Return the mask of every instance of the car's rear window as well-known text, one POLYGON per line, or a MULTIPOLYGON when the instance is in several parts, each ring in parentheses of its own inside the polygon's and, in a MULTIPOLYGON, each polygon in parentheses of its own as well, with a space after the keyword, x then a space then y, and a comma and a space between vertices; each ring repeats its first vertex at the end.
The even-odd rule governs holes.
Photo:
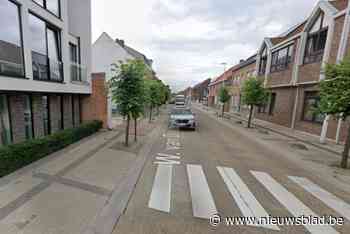
POLYGON ((171 112, 172 115, 190 115, 192 114, 191 110, 187 109, 173 109, 171 112))

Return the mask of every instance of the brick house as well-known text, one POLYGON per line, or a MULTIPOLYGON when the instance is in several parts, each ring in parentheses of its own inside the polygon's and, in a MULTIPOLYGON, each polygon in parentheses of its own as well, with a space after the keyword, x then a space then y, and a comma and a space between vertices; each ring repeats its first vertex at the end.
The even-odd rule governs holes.
POLYGON ((207 79, 199 83, 192 88, 192 101, 203 102, 208 96, 208 91, 209 93, 208 86, 210 83, 211 79, 207 79))
POLYGON ((263 120, 272 122, 293 129, 307 132, 314 135, 323 135, 330 139, 337 140, 344 140, 346 133, 346 126, 339 120, 316 113, 314 110, 318 105, 319 101, 319 81, 324 79, 324 68, 326 63, 335 63, 343 59, 345 54, 349 54, 349 2, 348 0, 338 0, 334 1, 320 1, 315 7, 308 18, 303 22, 297 25, 278 37, 270 38, 265 38, 258 52, 256 64, 256 68, 258 76, 263 78, 265 87, 269 89, 271 93, 268 104, 257 109, 256 117, 263 120))
POLYGON ((46 0, 0 0, 0 7, 0 58, 0 146, 18 142, 47 135, 63 129, 77 126, 86 119, 85 112, 88 108, 84 103, 89 99, 91 92, 91 81, 90 77, 91 71, 91 5, 89 0, 51 0, 48 5, 46 0))

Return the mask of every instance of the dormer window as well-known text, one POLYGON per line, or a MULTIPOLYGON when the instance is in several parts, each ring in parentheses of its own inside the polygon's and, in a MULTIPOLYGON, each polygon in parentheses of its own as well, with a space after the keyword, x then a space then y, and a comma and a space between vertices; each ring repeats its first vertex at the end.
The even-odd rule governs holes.
POLYGON ((272 54, 272 58, 271 71, 272 72, 282 71, 287 69, 289 64, 292 62, 294 47, 294 43, 283 48, 273 52, 272 54))
POLYGON ((267 49, 266 46, 261 54, 261 57, 259 67, 259 75, 264 75, 266 70, 267 62, 267 49))
POLYGON ((327 39, 328 25, 328 21, 326 16, 322 13, 321 13, 318 18, 314 23, 309 32, 309 34, 307 40, 305 51, 304 63, 312 63, 319 62, 322 60, 326 43, 327 39))

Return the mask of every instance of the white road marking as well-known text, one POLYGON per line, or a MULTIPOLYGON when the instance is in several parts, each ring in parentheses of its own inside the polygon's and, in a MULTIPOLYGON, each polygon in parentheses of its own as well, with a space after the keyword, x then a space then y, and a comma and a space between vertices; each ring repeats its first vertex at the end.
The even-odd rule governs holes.
POLYGON ((334 195, 323 189, 309 180, 305 178, 299 177, 289 176, 289 178, 310 193, 340 214, 347 219, 350 220, 350 205, 345 202, 334 195))
POLYGON ((150 208, 161 211, 170 213, 171 192, 172 170, 172 165, 158 165, 150 198, 148 205, 150 208))
POLYGON ((209 219, 213 215, 218 213, 208 184, 205 175, 203 171, 202 166, 198 165, 187 165, 187 171, 188 177, 191 196, 192 202, 193 216, 200 218, 209 219))
MULTIPOLYGON (((247 186, 242 180, 236 172, 231 168, 221 167, 217 167, 218 170, 230 192, 233 198, 234 198, 242 213, 246 217, 254 217, 258 218, 263 217, 267 217, 270 215, 266 211, 251 192, 247 186)), ((275 230, 280 230, 277 225, 266 225, 262 224, 256 225, 251 224, 254 226, 259 226, 270 229, 275 230)))
MULTIPOLYGON (((255 177, 282 205, 284 205, 289 212, 296 217, 302 216, 302 215, 306 216, 310 216, 317 217, 317 215, 309 208, 305 205, 299 200, 291 193, 282 186, 274 179, 266 173, 262 172, 250 171, 255 177)), ((305 227, 310 233, 325 234, 334 234, 338 232, 330 226, 312 225, 305 225, 305 227)))
POLYGON ((154 162, 154 164, 171 165, 177 165, 181 164, 179 160, 182 158, 179 156, 170 155, 170 154, 159 153, 156 155, 160 156, 155 159, 159 161, 154 162))

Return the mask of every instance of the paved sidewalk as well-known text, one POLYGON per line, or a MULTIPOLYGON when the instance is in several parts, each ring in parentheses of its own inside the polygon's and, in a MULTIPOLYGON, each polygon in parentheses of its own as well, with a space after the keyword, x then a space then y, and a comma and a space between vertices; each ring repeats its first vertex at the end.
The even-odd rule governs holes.
MULTIPOLYGON (((343 145, 339 144, 329 140, 324 144, 320 144, 320 137, 296 130, 272 123, 254 118, 253 121, 253 126, 265 129, 279 134, 302 142, 306 144, 312 145, 319 148, 327 151, 334 154, 341 155, 343 149, 343 145)), ((237 113, 230 112, 225 114, 225 118, 232 118, 243 122, 247 122, 247 118, 237 113)), ((195 106, 203 109, 214 114, 218 114, 219 110, 209 107, 198 105, 195 106)))
POLYGON ((147 134, 153 132, 154 127, 144 127, 140 125, 140 129, 146 129, 143 136, 139 136, 138 144, 131 143, 131 148, 125 148, 122 143, 124 137, 121 130, 107 131, 102 131, 32 164, 10 175, 0 179, 0 234, 79 234, 90 228, 93 221, 109 204, 111 199, 122 183, 128 179, 129 173, 133 169, 135 162, 139 161, 139 156, 144 150, 148 138, 147 134))

